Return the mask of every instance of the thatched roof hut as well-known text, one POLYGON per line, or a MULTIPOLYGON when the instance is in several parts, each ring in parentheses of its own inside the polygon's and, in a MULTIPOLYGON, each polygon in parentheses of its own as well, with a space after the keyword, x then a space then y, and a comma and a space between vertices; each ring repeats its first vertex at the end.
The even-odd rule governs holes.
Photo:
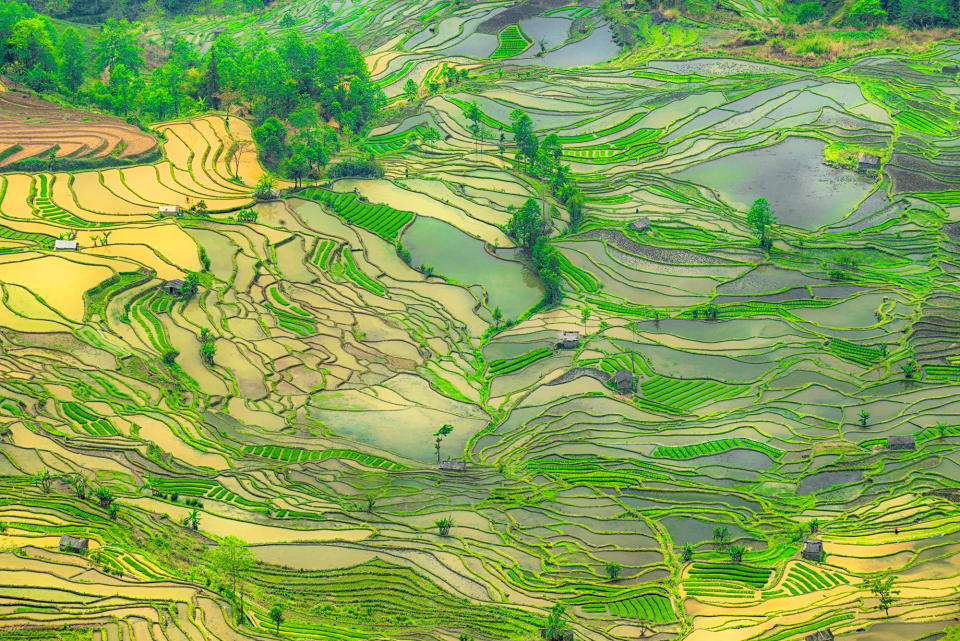
POLYGON ((615 375, 615 384, 618 390, 625 393, 628 392, 633 392, 635 388, 635 381, 633 373, 626 369, 619 369, 615 375))
POLYGON ((89 547, 89 539, 87 538, 74 537, 69 535, 62 535, 59 544, 59 549, 64 552, 81 553, 87 552, 89 547))
POLYGON ((574 349, 580 346, 580 334, 576 331, 561 331, 557 333, 556 346, 559 349, 574 349))
POLYGON ((887 438, 887 445, 889 449, 906 450, 916 450, 916 441, 914 436, 892 436, 887 438))
POLYGON ((464 461, 460 460, 444 460, 439 463, 439 469, 445 471, 455 471, 460 472, 465 471, 466 465, 464 461))
POLYGON ((823 629, 815 632, 805 637, 805 641, 834 641, 834 635, 830 629, 823 629))
POLYGON ((812 561, 818 562, 822 561, 823 555, 823 550, 822 541, 815 539, 806 539, 804 543, 801 554, 803 558, 812 561))

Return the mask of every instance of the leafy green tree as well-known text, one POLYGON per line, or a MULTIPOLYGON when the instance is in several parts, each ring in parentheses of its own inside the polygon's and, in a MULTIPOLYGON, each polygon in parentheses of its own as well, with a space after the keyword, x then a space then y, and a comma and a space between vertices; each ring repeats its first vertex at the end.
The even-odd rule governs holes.
POLYGON ((274 604, 269 612, 269 616, 270 620, 274 622, 276 627, 276 634, 279 635, 279 625, 284 621, 283 612, 283 607, 279 604, 274 604))
POLYGON ((745 547, 742 545, 734 545, 729 548, 728 553, 730 556, 732 561, 739 563, 742 559, 745 552, 745 547))
POLYGON ((513 110, 510 114, 514 138, 514 142, 517 147, 519 155, 526 159, 528 167, 532 169, 539 147, 539 140, 533 132, 533 122, 529 115, 520 108, 513 110))
POLYGON ((714 546, 718 550, 724 550, 727 546, 729 544, 730 538, 729 530, 727 526, 717 526, 713 528, 712 534, 714 546))
POLYGON ((866 409, 862 409, 859 414, 859 421, 862 427, 863 425, 865 428, 870 417, 870 413, 866 409))
POLYGON ((875 26, 885 21, 887 17, 887 13, 882 7, 880 0, 856 0, 848 13, 847 22, 854 26, 875 26))
POLYGON ((912 379, 917 371, 917 365, 915 361, 909 360, 905 362, 900 364, 901 369, 904 373, 904 376, 908 379, 912 379))
POLYGON ((823 10, 819 2, 812 1, 810 2, 804 2, 798 6, 796 21, 801 24, 806 24, 821 18, 823 15, 823 10))
POLYGON ((259 179, 254 191, 255 196, 258 198, 267 198, 271 197, 275 184, 273 177, 268 174, 263 174, 259 179))
POLYGON ((544 637, 545 641, 558 641, 562 639, 565 628, 563 618, 567 607, 562 603, 558 603, 553 606, 547 619, 544 631, 544 637))
POLYGON ((591 315, 591 309, 587 306, 583 306, 581 309, 581 321, 583 325, 584 329, 584 334, 586 334, 587 324, 591 315))
POLYGON ((94 57, 94 66, 97 72, 112 68, 116 65, 121 64, 125 65, 130 72, 135 72, 142 68, 144 61, 140 53, 142 49, 137 41, 141 28, 139 24, 131 24, 126 19, 118 21, 113 18, 108 18, 95 39, 93 51, 94 57))
POLYGON ((189 522, 193 530, 198 530, 200 517, 199 512, 195 507, 191 512, 186 518, 185 521, 189 522))
POLYGON ((819 530, 820 524, 819 519, 815 518, 810 521, 809 526, 811 533, 815 533, 819 530))
POLYGON ((16 62, 11 71, 33 89, 40 90, 49 90, 55 88, 58 71, 56 59, 55 40, 56 34, 45 17, 34 17, 15 22, 5 45, 13 50, 13 57, 16 62))
POLYGON ((114 97, 115 104, 115 108, 123 113, 124 117, 128 114, 134 82, 136 78, 133 71, 129 69, 124 63, 119 63, 111 68, 109 87, 114 97))
POLYGON ((435 524, 438 529, 440 536, 448 536, 451 528, 454 524, 452 517, 445 517, 436 520, 435 524))
POLYGON ((214 342, 210 341, 206 341, 200 344, 200 354, 203 361, 208 365, 214 365, 214 357, 216 353, 216 346, 214 342))
POLYGON ((470 129, 474 135, 475 143, 475 147, 479 152, 479 139, 481 131, 480 123, 483 116, 483 113, 478 104, 474 99, 464 110, 464 115, 471 121, 472 125, 470 129))
POLYGON ((49 471, 45 468, 34 474, 34 482, 41 488, 44 493, 49 493, 52 485, 53 477, 49 471))
POLYGON ((608 561, 605 565, 605 570, 608 577, 611 581, 615 581, 619 579, 621 575, 622 570, 622 566, 616 562, 608 561))
POLYGON ((769 246, 769 231, 776 220, 775 215, 767 199, 762 197, 756 199, 752 205, 748 213, 747 218, 748 223, 754 231, 759 241, 760 246, 765 248, 769 246))
POLYGON ((236 595, 238 582, 242 585, 243 577, 248 570, 253 567, 255 559, 244 541, 235 536, 228 536, 221 540, 209 556, 211 565, 214 571, 222 575, 225 579, 230 581, 231 591, 236 595))
POLYGON ((115 499, 111 490, 104 486, 98 486, 93 495, 97 498, 102 509, 109 509, 115 499))
POLYGON ((200 287, 199 275, 195 272, 188 272, 185 277, 183 291, 185 296, 190 297, 196 294, 200 287))
POLYGON ((864 581, 864 587, 870 591, 879 601, 879 607, 885 611, 885 615, 889 617, 889 607, 894 604, 900 591, 892 587, 895 580, 895 576, 888 576, 884 579, 878 576, 864 581))
POLYGON ((956 11, 947 0, 901 0, 899 18, 907 25, 914 28, 924 29, 940 25, 949 25, 952 20, 952 16, 956 11))
POLYGON ((311 165, 309 160, 301 153, 296 153, 283 160, 280 164, 279 169, 285 176, 293 180, 296 187, 299 187, 303 178, 307 177, 310 171, 311 165))
POLYGON ((285 152, 287 131, 283 124, 278 118, 271 116, 260 125, 252 130, 252 135, 260 150, 264 162, 270 166, 275 166, 285 152))
POLYGON ((582 194, 578 189, 576 192, 567 198, 566 205, 570 218, 570 230, 576 232, 582 223, 583 219, 583 206, 584 202, 582 194))
POLYGON ((693 559, 694 550, 693 546, 689 542, 685 542, 683 546, 682 551, 682 558, 684 562, 689 562, 693 559))
POLYGON ((513 213, 507 224, 507 233, 525 248, 530 249, 540 236, 544 234, 545 224, 538 204, 533 198, 528 198, 521 208, 513 213))
POLYGON ((440 452, 442 439, 450 434, 454 429, 452 425, 445 424, 434 434, 435 438, 435 446, 437 457, 438 466, 440 462, 440 452))
POLYGON ((418 90, 418 85, 412 78, 408 78, 403 87, 404 94, 409 98, 413 98, 417 96, 418 90))

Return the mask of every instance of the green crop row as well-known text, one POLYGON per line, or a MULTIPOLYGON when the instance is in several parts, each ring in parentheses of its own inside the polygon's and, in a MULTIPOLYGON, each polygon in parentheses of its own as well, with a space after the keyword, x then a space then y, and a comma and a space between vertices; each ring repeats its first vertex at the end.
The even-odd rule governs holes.
POLYGON ((362 287, 375 294, 382 296, 386 293, 386 287, 381 283, 372 279, 363 272, 356 266, 351 249, 345 247, 343 254, 345 267, 344 272, 348 277, 362 287))
POLYGON ((72 401, 65 401, 60 404, 64 414, 70 419, 78 424, 85 431, 89 434, 97 436, 106 436, 120 434, 115 426, 108 420, 100 416, 81 403, 72 401))
POLYGON ((648 318, 653 318, 657 313, 648 306, 638 305, 627 303, 619 303, 597 298, 587 298, 586 302, 594 306, 603 311, 630 316, 638 316, 648 318))
POLYGON ((642 595, 623 600, 610 603, 608 607, 611 615, 623 618, 637 619, 641 621, 661 623, 665 623, 676 620, 676 615, 668 598, 660 595, 642 595))
POLYGON ((657 376, 648 379, 641 384, 641 389, 645 398, 649 400, 685 410, 710 401, 719 401, 736 396, 742 392, 744 386, 728 384, 710 380, 687 380, 673 379, 661 376, 657 376))
POLYGON ((798 563, 791 567, 784 580, 784 586, 791 595, 803 594, 822 589, 827 589, 842 584, 848 584, 849 580, 842 575, 824 570, 820 571, 812 569, 801 563, 798 563))
POLYGON ((924 376, 929 379, 940 380, 951 380, 960 379, 960 366, 954 365, 923 365, 924 376))
POLYGON ((327 205, 340 216, 352 223, 368 230, 391 242, 395 240, 400 230, 410 222, 414 216, 412 212, 393 209, 387 205, 375 205, 362 201, 353 193, 338 193, 318 188, 311 188, 301 192, 300 196, 312 199, 327 205))
POLYGON ((302 448, 295 448, 269 445, 251 446, 243 446, 244 453, 260 457, 287 462, 300 462, 322 460, 329 458, 344 458, 356 461, 367 466, 392 470, 404 470, 407 466, 381 457, 352 450, 343 449, 309 450, 302 448))
POLYGON ((736 581, 744 583, 758 589, 763 587, 769 580, 773 572, 771 569, 738 564, 714 563, 694 563, 689 572, 691 577, 702 580, 709 579, 736 581))
POLYGON ((762 452, 774 459, 779 459, 784 453, 777 449, 750 439, 742 438, 713 440, 686 446, 672 447, 658 446, 654 452, 653 456, 674 459, 686 459, 715 454, 735 449, 748 449, 762 452))
POLYGON ((882 349, 862 346, 838 339, 831 339, 829 346, 829 351, 840 358, 854 362, 862 366, 867 367, 881 361, 885 353, 882 349))
POLYGON ((515 56, 528 48, 531 44, 523 34, 517 25, 510 25, 501 31, 498 35, 499 45, 490 58, 506 58, 515 56))
POLYGON ((339 244, 334 241, 329 239, 325 239, 318 242, 313 256, 311 260, 312 264, 316 265, 324 269, 328 269, 330 264, 330 258, 334 251, 339 244))
POLYGON ((551 355, 554 352, 548 348, 540 348, 513 359, 501 359, 491 362, 489 366, 489 372, 490 376, 494 376, 511 373, 529 365, 536 361, 551 355))
POLYGON ((590 293, 595 293, 600 289, 601 285, 592 274, 572 264, 568 258, 560 252, 556 252, 561 273, 574 289, 578 291, 586 291, 590 293))
POLYGON ((771 635, 762 637, 757 641, 781 641, 789 638, 800 637, 807 633, 817 630, 827 628, 840 622, 850 620, 856 617, 852 614, 839 614, 824 618, 816 619, 807 623, 802 625, 789 627, 771 635))

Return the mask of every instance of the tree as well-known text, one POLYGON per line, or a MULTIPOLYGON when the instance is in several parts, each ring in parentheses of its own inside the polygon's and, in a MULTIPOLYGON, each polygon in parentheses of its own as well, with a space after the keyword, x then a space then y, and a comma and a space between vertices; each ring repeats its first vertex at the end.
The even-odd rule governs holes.
POLYGON ((737 562, 741 561, 746 550, 743 545, 732 545, 728 551, 732 561, 737 562))
POLYGON ((615 581, 619 579, 622 571, 622 566, 616 562, 608 561, 605 565, 605 570, 608 576, 611 581, 615 581))
POLYGON ((526 249, 530 249, 544 232, 546 226, 538 204, 534 199, 528 198, 521 208, 512 214, 507 224, 507 233, 526 249))
POLYGON ((693 559, 694 550, 693 546, 689 542, 685 542, 683 546, 682 551, 682 557, 684 562, 689 562, 693 559))
POLYGON ((497 305, 492 312, 492 317, 495 323, 495 326, 499 327, 502 322, 503 318, 502 309, 497 305))
POLYGON ((480 124, 483 114, 477 102, 474 99, 464 110, 464 114, 472 123, 470 130, 474 134, 475 144, 475 148, 479 153, 479 140, 481 129, 480 124))
POLYGON ((584 329, 584 334, 586 334, 587 323, 591 315, 591 309, 587 306, 583 306, 581 309, 581 321, 583 325, 584 329))
POLYGON ((755 200, 747 216, 748 223, 753 229, 758 238, 760 247, 769 248, 768 230, 775 223, 776 219, 775 215, 767 199, 762 197, 755 200))
POLYGON ((730 540, 729 530, 727 526, 715 526, 712 533, 714 545, 717 550, 722 550, 726 548, 730 540))
POLYGON ((848 13, 847 22, 854 26, 860 27, 867 26, 874 26, 885 21, 887 17, 887 13, 882 7, 879 0, 856 0, 848 13))
POLYGON ((904 374, 907 379, 912 379, 915 373, 917 368, 917 364, 912 360, 899 364, 904 374))
POLYGON ((60 37, 59 49, 60 67, 60 82, 63 88, 70 94, 76 94, 82 84, 87 60, 85 41, 74 27, 70 26, 65 29, 60 37))
POLYGON ((73 479, 72 483, 76 496, 83 501, 86 497, 88 486, 86 478, 81 474, 78 473, 73 479))
POLYGON ((442 439, 450 434, 453 431, 454 427, 448 424, 445 424, 434 434, 435 438, 435 450, 436 448, 438 466, 440 462, 440 453, 441 443, 442 439))
POLYGON ((214 342, 210 341, 204 341, 200 347, 200 354, 203 360, 207 365, 212 366, 214 363, 214 357, 216 353, 216 347, 214 342))
POLYGON ((235 177, 239 178, 239 166, 241 159, 243 153, 249 149, 253 141, 247 140, 236 141, 234 146, 232 158, 234 167, 233 174, 235 177))
POLYGON ((805 2, 799 5, 796 19, 798 23, 805 24, 821 18, 823 15, 823 10, 819 2, 813 1, 809 2, 805 2))
POLYGON ((545 641, 558 641, 562 639, 565 627, 563 620, 566 607, 564 603, 557 603, 552 608, 545 625, 544 636, 545 641))
POLYGON ((110 489, 104 486, 98 486, 94 493, 102 509, 109 509, 114 500, 114 496, 110 489))
POLYGON ((306 177, 310 171, 310 162, 302 153, 294 153, 280 163, 279 170, 288 178, 293 179, 296 187, 300 187, 302 179, 306 177))
POLYGON ((870 413, 866 409, 862 409, 859 414, 859 419, 861 426, 866 427, 868 421, 870 417, 870 413))
POLYGON ((191 512, 185 519, 185 523, 189 522, 193 530, 198 530, 199 522, 199 512, 195 507, 191 512))
POLYGON ((578 189, 568 197, 565 203, 570 217, 570 230, 573 232, 577 231, 583 220, 583 205, 584 203, 582 193, 578 189))
POLYGON ((227 536, 219 542, 217 546, 210 555, 211 564, 214 570, 230 581, 232 594, 236 594, 238 582, 242 584, 243 576, 254 564, 254 557, 244 541, 234 536, 227 536))
POLYGON ((879 601, 879 607, 885 611, 886 616, 889 616, 889 607, 894 604, 896 600, 896 596, 900 591, 892 587, 896 577, 890 576, 883 580, 878 576, 871 579, 865 580, 864 585, 879 601))
POLYGON ((418 85, 412 78, 408 78, 403 87, 403 91, 406 96, 411 99, 416 97, 418 90, 418 85))
POLYGON ((816 518, 815 518, 810 521, 809 526, 811 534, 816 533, 819 529, 820 524, 818 519, 816 518))
POLYGON ((287 132, 281 121, 276 116, 270 116, 260 126, 253 129, 252 135, 260 150, 261 156, 266 164, 274 166, 284 154, 286 146, 286 138, 287 132))
POLYGON ((109 87, 114 99, 114 105, 126 116, 129 110, 131 94, 135 78, 134 72, 123 63, 119 63, 111 68, 110 75, 109 87))
POLYGON ((906 25, 916 28, 925 29, 933 26, 950 24, 952 8, 947 0, 903 0, 900 5, 900 18, 906 25))
POLYGON ((279 626, 283 620, 283 610, 281 604, 274 604, 269 612, 269 616, 270 620, 274 622, 276 626, 276 634, 279 635, 279 626))
POLYGON ((436 520, 435 524, 438 529, 440 536, 448 536, 449 532, 451 528, 454 524, 452 517, 445 517, 436 520))
POLYGON ((44 493, 49 493, 52 485, 53 478, 50 472, 45 468, 34 475, 34 482, 40 487, 44 493))
POLYGON ((131 24, 126 20, 119 21, 110 17, 103 25, 94 43, 94 67, 97 72, 112 68, 116 65, 123 64, 132 72, 136 72, 142 67, 144 62, 140 53, 142 49, 136 40, 141 30, 139 24, 131 24))
POLYGON ((519 108, 510 113, 515 143, 518 149, 518 154, 527 159, 528 168, 532 168, 533 163, 536 158, 539 145, 539 141, 533 132, 533 124, 532 120, 526 112, 519 108))
POLYGON ((273 177, 268 174, 263 174, 258 181, 254 193, 257 198, 267 198, 272 197, 275 184, 273 177))
POLYGON ((188 272, 184 280, 184 285, 183 290, 184 296, 188 298, 193 296, 198 292, 200 283, 199 276, 196 272, 188 272))

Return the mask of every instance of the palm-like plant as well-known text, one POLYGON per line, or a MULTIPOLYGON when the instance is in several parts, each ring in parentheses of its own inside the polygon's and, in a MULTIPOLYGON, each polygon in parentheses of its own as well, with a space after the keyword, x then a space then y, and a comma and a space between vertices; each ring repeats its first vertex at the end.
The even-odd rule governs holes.
POLYGON ((435 524, 441 536, 448 536, 451 528, 454 524, 453 518, 449 517, 445 517, 436 520, 435 524))

